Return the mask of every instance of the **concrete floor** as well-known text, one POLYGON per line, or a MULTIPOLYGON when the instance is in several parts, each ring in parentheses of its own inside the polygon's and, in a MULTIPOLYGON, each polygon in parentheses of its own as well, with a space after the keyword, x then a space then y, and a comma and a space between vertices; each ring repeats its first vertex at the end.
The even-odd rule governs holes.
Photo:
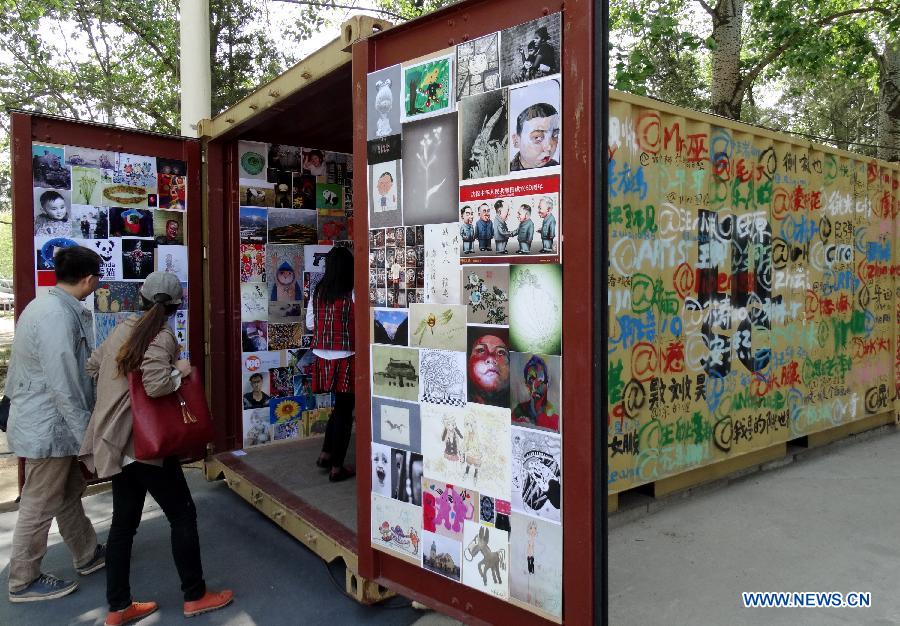
POLYGON ((609 540, 609 605, 610 625, 757 625, 900 624, 898 513, 900 509, 900 434, 892 426, 875 433, 859 436, 804 454, 800 459, 781 468, 751 475, 689 498, 672 498, 653 514, 634 518, 611 516, 609 540), (741 591, 866 591, 872 594, 872 607, 866 609, 742 608, 741 591))

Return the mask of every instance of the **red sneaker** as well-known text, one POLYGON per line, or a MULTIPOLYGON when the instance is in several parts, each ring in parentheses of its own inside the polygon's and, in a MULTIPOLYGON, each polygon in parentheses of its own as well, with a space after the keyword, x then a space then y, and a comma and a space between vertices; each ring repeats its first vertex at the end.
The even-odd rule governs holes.
POLYGON ((123 610, 119 611, 110 611, 107 616, 105 622, 105 626, 122 626, 141 619, 157 611, 159 606, 154 602, 133 602, 130 606, 123 610))
POLYGON ((231 603, 233 599, 233 592, 230 590, 224 590, 220 592, 215 592, 207 591, 205 595, 197 600, 184 603, 183 611, 185 617, 191 617, 222 608, 231 603))

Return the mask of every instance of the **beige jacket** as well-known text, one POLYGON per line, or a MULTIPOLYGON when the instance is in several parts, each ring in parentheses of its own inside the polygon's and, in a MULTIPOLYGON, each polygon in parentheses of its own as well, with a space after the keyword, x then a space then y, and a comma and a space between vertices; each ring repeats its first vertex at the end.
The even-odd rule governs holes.
MULTIPOLYGON (((87 371, 97 382, 97 396, 96 403, 87 428, 79 457, 91 471, 96 471, 100 479, 110 477, 121 472, 125 455, 134 459, 131 404, 127 377, 118 375, 116 357, 122 347, 129 339, 140 316, 134 316, 117 325, 110 335, 92 354, 86 366, 87 371)), ((180 384, 180 377, 173 377, 172 373, 179 354, 179 345, 171 328, 164 327, 150 345, 145 353, 141 366, 144 387, 148 396, 158 397, 173 393, 180 384)))

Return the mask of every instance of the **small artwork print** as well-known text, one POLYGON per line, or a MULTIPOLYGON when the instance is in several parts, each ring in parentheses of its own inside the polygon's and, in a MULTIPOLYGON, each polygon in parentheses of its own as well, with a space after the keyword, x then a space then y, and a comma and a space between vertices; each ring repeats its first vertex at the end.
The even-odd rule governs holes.
POLYGON ((317 177, 327 175, 327 166, 324 152, 318 149, 303 149, 301 154, 302 162, 302 171, 307 174, 317 177))
POLYGON ((343 211, 343 186, 331 183, 317 183, 316 188, 316 209, 337 210, 343 211))
MULTIPOLYGON (((462 352, 466 350, 466 307, 462 305, 418 304, 409 304, 410 345, 414 347, 432 348, 462 352)), ((415 271, 407 270, 415 279, 415 271)), ((415 283, 411 286, 407 282, 407 288, 415 288, 415 283)))
POLYGON ((422 349, 420 353, 420 402, 425 403, 463 407, 466 403, 466 355, 462 352, 453 352, 422 349))
POLYGON ((460 158, 459 171, 462 179, 479 179, 492 177, 505 176, 509 171, 508 147, 509 143, 508 124, 508 94, 504 88, 468 98, 459 103, 458 112, 460 139, 460 158))
POLYGON ((402 224, 401 173, 401 161, 390 161, 368 166, 369 180, 369 225, 374 228, 398 226, 402 224))
POLYGON ((248 321, 263 320, 267 319, 268 305, 268 300, 264 284, 260 283, 242 283, 240 287, 241 305, 241 321, 248 321))
POLYGON ((317 242, 317 214, 314 210, 278 209, 270 209, 268 213, 268 243, 293 244, 308 244, 317 242))
MULTIPOLYGON (((36 237, 34 241, 35 247, 36 270, 40 271, 44 270, 48 271, 55 270, 54 258, 59 249, 71 247, 79 245, 75 240, 64 237, 36 237)), ((55 278, 52 284, 56 284, 55 278)))
POLYGON ((291 324, 300 324, 304 323, 304 308, 301 300, 300 302, 268 302, 268 319, 270 323, 291 324))
POLYGON ((172 211, 185 211, 187 206, 186 198, 187 196, 187 177, 169 174, 158 174, 158 194, 159 208, 172 211))
POLYGON ((421 508, 416 506, 373 493, 371 497, 371 542, 373 547, 382 550, 388 551, 399 558, 415 564, 421 564, 421 508))
POLYGON ((422 544, 423 548, 422 565, 425 569, 456 581, 461 581, 461 543, 444 536, 422 530, 422 544))
POLYGON ((33 186, 38 187, 60 189, 70 189, 71 181, 71 172, 64 162, 64 147, 58 146, 32 144, 32 158, 33 186))
POLYGON ((391 497, 391 448, 385 445, 372 442, 371 447, 372 461, 371 465, 372 475, 372 493, 386 497, 391 497))
POLYGON ((439 224, 457 220, 458 180, 457 117, 454 113, 404 124, 402 148, 402 196, 405 200, 403 208, 403 222, 407 225, 439 224))
POLYGON ((548 79, 510 90, 509 100, 510 172, 559 166, 561 161, 561 87, 558 79, 548 79))
POLYGON ((468 349, 467 362, 468 396, 469 402, 509 408, 509 332, 508 328, 479 326, 468 326, 468 349))
POLYGON ((424 285, 424 301, 430 303, 456 304, 460 303, 460 273, 459 252, 461 243, 459 223, 429 224, 424 226, 424 256, 425 262, 424 285))
POLYGON ((122 280, 122 272, 121 239, 104 239, 91 242, 86 246, 99 254, 101 258, 101 280, 122 280))
POLYGON ((243 410, 243 441, 244 447, 266 444, 272 442, 272 431, 267 411, 262 409, 243 410))
POLYGON ((463 526, 465 521, 477 519, 478 494, 470 490, 464 489, 457 489, 454 485, 424 477, 423 482, 423 529, 432 532, 460 541, 463 537, 463 526))
POLYGON ((294 173, 292 176, 292 207, 295 209, 303 209, 312 210, 316 208, 316 176, 294 173))
POLYGON ((263 143, 244 141, 238 141, 239 178, 250 179, 265 180, 267 164, 268 149, 268 145, 263 143))
POLYGON ((561 439, 559 435, 527 429, 512 427, 512 510, 559 523, 562 494, 561 439))
POLYGON ((180 283, 184 283, 188 281, 188 264, 187 247, 182 245, 158 245, 155 251, 155 257, 158 271, 166 272, 174 274, 178 277, 180 283))
POLYGON ((268 351, 267 332, 268 323, 264 321, 252 321, 250 322, 242 322, 241 329, 242 351, 246 352, 268 351))
POLYGON ((561 363, 560 357, 527 353, 511 352, 511 379, 512 423, 518 426, 529 427, 556 432, 560 431, 561 363))
POLYGON ((417 349, 372 345, 372 394, 380 396, 411 401, 418 401, 419 379, 419 357, 417 349))
POLYGON ((560 355, 562 342, 562 266, 558 264, 531 264, 510 266, 510 346, 512 351, 554 355, 560 355))
POLYGON ((287 367, 280 367, 269 369, 271 397, 285 397, 294 395, 293 376, 293 368, 287 367))
POLYGON ((285 350, 289 348, 298 348, 302 347, 303 326, 299 323, 290 324, 270 323, 268 326, 268 344, 269 350, 285 350))
POLYGON ((325 269, 325 260, 332 247, 331 245, 309 245, 304 247, 304 270, 309 273, 324 273, 325 269))
POLYGON ((161 158, 157 158, 157 174, 167 174, 181 176, 186 176, 187 174, 186 162, 182 160, 161 158))
POLYGON ((95 312, 94 316, 95 330, 95 347, 103 343, 108 337, 116 325, 127 319, 130 313, 103 313, 95 312))
POLYGON ((430 115, 434 115, 451 111, 454 92, 452 82, 452 56, 440 57, 416 65, 403 67, 403 118, 404 122, 430 115))
MULTIPOLYGON (((268 151, 268 160, 267 167, 279 170, 292 171, 300 171, 301 167, 301 147, 279 144, 270 144, 268 151)), ((261 146, 266 144, 257 144, 261 146)))
POLYGON ((480 591, 505 599, 509 597, 509 578, 508 574, 509 556, 509 533, 501 529, 484 526, 475 521, 466 521, 464 527, 463 545, 464 555, 462 579, 463 583, 480 591))
POLYGON ((155 240, 158 245, 184 245, 184 227, 183 223, 184 213, 176 211, 156 210, 153 213, 153 233, 155 240))
POLYGON ((399 309, 372 308, 373 318, 373 343, 398 346, 408 346, 408 310, 399 309))
POLYGON ((269 419, 272 424, 284 423, 299 419, 303 410, 301 402, 302 398, 290 396, 281 398, 272 398, 269 403, 270 411, 269 419))
POLYGON ((467 317, 468 323, 499 325, 507 325, 509 321, 509 268, 505 266, 493 265, 489 266, 466 266, 463 270, 463 296, 468 308, 467 317))
POLYGON ((241 206, 270 207, 274 207, 274 188, 270 186, 263 185, 239 185, 239 198, 241 206))
POLYGON ((65 163, 66 165, 114 171, 117 157, 116 152, 110 151, 93 149, 74 146, 65 146, 65 163))
POLYGON ((76 166, 72 166, 72 196, 73 204, 100 206, 102 200, 103 175, 101 170, 76 166))
POLYGON ((511 478, 510 469, 510 436, 509 409, 470 404, 463 408, 441 405, 423 404, 421 409, 422 439, 422 451, 425 462, 425 475, 496 498, 509 499, 511 478))
POLYGON ((63 189, 54 189, 34 188, 34 236, 63 237, 69 237, 73 235, 71 212, 70 191, 63 189))
POLYGON ((299 245, 269 245, 267 249, 268 257, 268 267, 267 275, 275 278, 268 281, 272 283, 269 289, 269 299, 274 302, 303 302, 302 285, 303 247, 299 245))
POLYGON ((240 246, 240 278, 241 282, 266 282, 266 263, 265 246, 257 244, 246 244, 242 243, 240 246))
POLYGON ((422 499, 422 485, 423 463, 421 454, 407 451, 402 449, 391 449, 391 497, 396 500, 413 504, 421 507, 422 499))
POLYGON ((140 283, 134 282, 102 281, 94 294, 94 310, 101 313, 115 313, 141 310, 141 299, 139 293, 140 283))
POLYGON ((154 269, 154 249, 152 240, 142 239, 122 239, 122 274, 123 280, 144 280, 154 269))
POLYGON ((304 436, 305 432, 304 422, 302 414, 300 418, 274 424, 273 427, 273 440, 278 441, 300 438, 304 436))
POLYGON ((155 193, 157 182, 157 169, 155 157, 119 153, 113 179, 113 183, 129 186, 142 187, 146 189, 145 193, 155 193))
POLYGON ((372 423, 373 441, 394 447, 416 452, 421 452, 421 430, 420 409, 419 405, 413 402, 408 403, 386 398, 372 397, 372 423))
POLYGON ((268 211, 264 208, 245 207, 241 206, 239 212, 240 244, 265 244, 267 240, 267 221, 268 211))
POLYGON ((544 17, 506 29, 501 34, 501 72, 503 85, 509 85, 538 79, 559 73, 560 69, 561 33, 561 24, 560 13, 554 13, 544 17))
POLYGON ((499 48, 499 33, 494 33, 480 38, 458 44, 456 50, 456 94, 459 101, 466 97, 497 89, 501 86, 499 48))
POLYGON ((563 546, 561 525, 513 512, 510 517, 510 578, 509 586, 510 596, 557 617, 562 616, 562 554, 563 546))
POLYGON ((99 206, 77 205, 72 205, 72 214, 73 234, 83 239, 105 239, 109 236, 108 213, 108 209, 99 206))
POLYGON ((136 237, 149 238, 153 236, 153 211, 144 209, 111 207, 109 211, 109 237, 136 237))
POLYGON ((401 98, 401 65, 396 65, 368 74, 367 79, 367 140, 399 134, 401 128, 400 124, 402 107, 401 98))
POLYGON ((347 240, 348 236, 348 220, 345 216, 323 215, 320 212, 317 218, 317 228, 319 241, 340 241, 347 240))

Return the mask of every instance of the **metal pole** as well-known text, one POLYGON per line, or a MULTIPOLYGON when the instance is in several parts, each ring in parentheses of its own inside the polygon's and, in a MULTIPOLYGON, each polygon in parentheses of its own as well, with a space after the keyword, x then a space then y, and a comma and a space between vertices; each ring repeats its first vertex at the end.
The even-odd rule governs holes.
POLYGON ((211 115, 211 73, 210 58, 209 9, 208 0, 180 0, 180 72, 181 94, 181 135, 189 137, 198 137, 197 124, 202 119, 209 119, 211 115))

